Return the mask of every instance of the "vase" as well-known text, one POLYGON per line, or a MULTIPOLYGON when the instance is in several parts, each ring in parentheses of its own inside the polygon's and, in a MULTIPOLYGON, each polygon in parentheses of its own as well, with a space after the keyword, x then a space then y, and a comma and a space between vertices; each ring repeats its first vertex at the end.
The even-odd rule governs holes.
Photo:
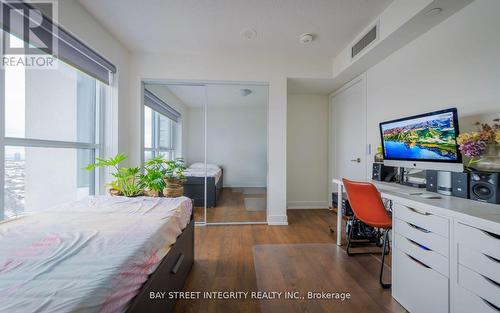
POLYGON ((479 160, 472 165, 475 170, 489 172, 500 172, 500 144, 489 144, 485 153, 481 156, 479 160))
POLYGON ((149 197, 158 197, 160 196, 160 192, 159 191, 149 190, 144 190, 144 192, 143 190, 144 196, 149 197))
POLYGON ((163 190, 163 193, 165 197, 172 198, 179 197, 184 195, 184 190, 183 185, 185 181, 186 180, 180 179, 170 178, 166 178, 164 179, 166 186, 163 190))

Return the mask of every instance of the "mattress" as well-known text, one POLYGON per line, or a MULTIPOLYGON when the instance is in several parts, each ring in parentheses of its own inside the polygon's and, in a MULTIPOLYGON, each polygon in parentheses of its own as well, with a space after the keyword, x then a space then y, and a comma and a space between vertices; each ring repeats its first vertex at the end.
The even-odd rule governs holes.
POLYGON ((222 175, 222 169, 220 168, 207 168, 205 172, 205 168, 189 168, 185 170, 184 175, 187 177, 205 177, 205 173, 207 177, 215 177, 215 184, 217 184, 222 175))
POLYGON ((58 206, 42 212, 0 224, 0 312, 125 312, 132 298, 138 293, 150 274, 154 272, 177 238, 190 221, 192 207, 190 199, 185 197, 174 198, 120 197, 94 196, 79 201, 58 206))

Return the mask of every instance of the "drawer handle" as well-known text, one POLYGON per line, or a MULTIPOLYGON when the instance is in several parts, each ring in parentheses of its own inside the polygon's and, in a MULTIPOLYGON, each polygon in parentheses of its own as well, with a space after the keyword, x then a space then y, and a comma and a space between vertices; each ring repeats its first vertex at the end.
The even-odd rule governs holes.
POLYGON ((406 222, 409 226, 415 229, 425 233, 429 233, 432 232, 428 230, 413 224, 408 222, 406 222))
POLYGON ((500 260, 488 255, 483 253, 483 255, 487 257, 489 259, 497 263, 500 263, 500 260))
POLYGON ((413 208, 408 207, 408 209, 418 214, 426 216, 431 215, 430 213, 426 212, 422 212, 413 208))
POLYGON ((178 259, 171 271, 171 273, 175 274, 177 273, 179 269, 182 264, 184 258, 184 254, 181 254, 178 259))
POLYGON ((427 251, 431 251, 433 250, 416 242, 408 238, 406 238, 411 244, 415 245, 420 248, 427 251))
POLYGON ((422 262, 406 253, 405 253, 409 258, 418 264, 426 268, 431 269, 431 267, 422 262))
POLYGON ((485 304, 494 310, 497 310, 495 311, 500 312, 500 307, 497 306, 493 304, 487 300, 482 298, 483 297, 479 297, 485 304))
POLYGON ((497 239, 500 240, 500 235, 496 234, 483 230, 482 231, 489 236, 495 238, 493 239, 497 239))
POLYGON ((498 287, 500 287, 500 283, 497 282, 492 279, 481 274, 480 274, 482 277, 490 283, 498 287))

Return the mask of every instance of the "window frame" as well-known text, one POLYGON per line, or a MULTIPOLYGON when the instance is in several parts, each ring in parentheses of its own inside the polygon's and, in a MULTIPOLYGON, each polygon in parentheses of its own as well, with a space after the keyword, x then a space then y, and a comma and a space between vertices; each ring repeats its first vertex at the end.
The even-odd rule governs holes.
MULTIPOLYGON (((146 160, 145 156, 146 152, 151 152, 151 157, 153 158, 159 156, 163 152, 169 153, 171 155, 171 159, 175 159, 177 155, 177 130, 179 123, 174 121, 168 117, 150 108, 151 112, 151 147, 145 147, 144 140, 146 138, 142 138, 143 144, 143 149, 142 153, 145 162, 146 160), (160 120, 161 116, 169 121, 169 127, 170 147, 162 147, 160 144, 160 120)), ((145 134, 144 130, 146 126, 144 121, 145 119, 145 113, 144 112, 142 121, 142 133, 145 134)), ((143 105, 143 113, 145 110, 146 105, 143 105)))
MULTIPOLYGON (((93 107, 92 118, 91 122, 92 128, 92 142, 88 143, 73 141, 66 141, 26 138, 14 137, 5 137, 5 82, 6 78, 4 69, 0 69, 0 100, 0 119, 3 123, 3 127, 0 127, 0 196, 0 222, 6 219, 5 212, 5 146, 22 147, 59 148, 91 151, 91 159, 95 160, 98 157, 104 157, 104 108, 106 100, 106 90, 109 86, 95 78, 96 88, 95 103, 93 107)), ((102 169, 95 169, 91 171, 89 186, 89 195, 100 194, 104 173, 102 169)), ((74 71, 79 71, 76 67, 74 71)))

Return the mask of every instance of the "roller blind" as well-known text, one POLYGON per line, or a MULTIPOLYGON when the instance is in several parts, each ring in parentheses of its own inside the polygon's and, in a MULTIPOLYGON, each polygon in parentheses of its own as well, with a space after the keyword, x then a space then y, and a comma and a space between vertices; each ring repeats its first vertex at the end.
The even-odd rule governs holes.
POLYGON ((178 122, 178 121, 181 116, 181 114, 173 108, 159 98, 151 92, 149 90, 145 89, 144 93, 145 99, 145 105, 149 107, 153 110, 161 114, 174 121, 174 122, 178 122))
POLYGON ((59 59, 75 67, 93 77, 107 84, 110 84, 110 74, 116 73, 116 67, 109 61, 87 45, 54 22, 44 14, 39 15, 40 11, 34 11, 35 8, 30 4, 21 1, 17 2, 2 0, 2 13, 0 16, 2 29, 11 34, 23 39, 23 35, 30 31, 35 35, 29 43, 45 53, 53 55, 59 59), (29 28, 27 21, 30 21, 38 26, 29 28))

